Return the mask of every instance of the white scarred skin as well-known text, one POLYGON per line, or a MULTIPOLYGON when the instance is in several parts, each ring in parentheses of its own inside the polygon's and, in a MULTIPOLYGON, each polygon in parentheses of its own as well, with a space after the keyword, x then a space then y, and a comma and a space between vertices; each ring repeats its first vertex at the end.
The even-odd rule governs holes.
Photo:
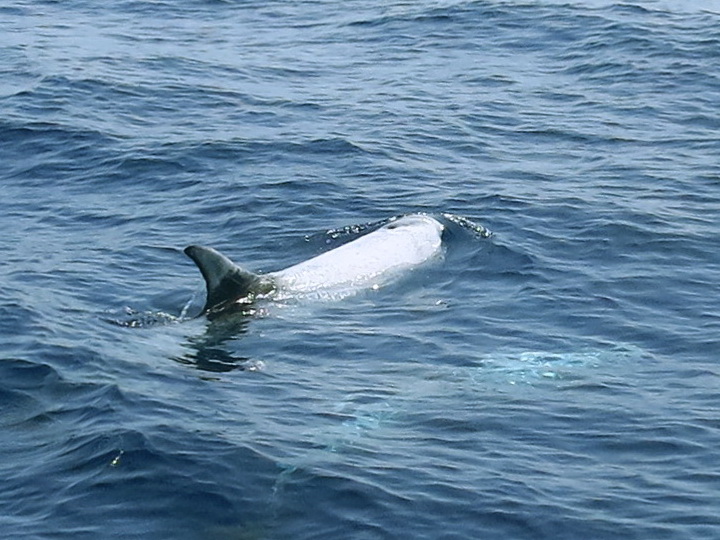
POLYGON ((375 288, 404 272, 438 257, 442 252, 442 239, 443 225, 431 217, 419 214, 400 217, 377 230, 330 251, 286 269, 269 274, 276 286, 276 294, 282 296, 337 294, 341 296, 362 288, 375 288))

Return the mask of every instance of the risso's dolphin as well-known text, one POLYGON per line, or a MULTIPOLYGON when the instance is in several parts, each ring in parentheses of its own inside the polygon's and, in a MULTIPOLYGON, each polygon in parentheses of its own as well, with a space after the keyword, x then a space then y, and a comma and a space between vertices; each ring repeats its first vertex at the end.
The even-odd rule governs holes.
POLYGON ((439 256, 442 252, 442 239, 443 225, 432 217, 421 214, 411 214, 393 220, 376 230, 330 251, 280 271, 263 274, 257 274, 244 270, 214 249, 195 245, 188 246, 184 251, 197 265, 206 281, 207 298, 203 313, 211 316, 239 305, 248 304, 260 298, 281 299, 296 297, 332 298, 346 296, 363 289, 376 288, 406 271, 439 256))

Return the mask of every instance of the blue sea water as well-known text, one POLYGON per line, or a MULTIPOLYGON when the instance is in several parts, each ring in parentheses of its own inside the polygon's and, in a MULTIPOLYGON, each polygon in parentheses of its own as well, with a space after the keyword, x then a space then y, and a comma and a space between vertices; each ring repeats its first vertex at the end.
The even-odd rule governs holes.
POLYGON ((0 420, 0 532, 3 538, 351 539, 720 539, 720 2, 502 1, 177 1, 64 2, 23 0, 0 6, 0 420), (380 290, 334 301, 277 305, 253 317, 193 318, 203 301, 204 283, 181 249, 192 242, 213 246, 254 271, 283 269, 362 234, 367 225, 410 212, 431 213, 446 224, 446 258, 380 290))

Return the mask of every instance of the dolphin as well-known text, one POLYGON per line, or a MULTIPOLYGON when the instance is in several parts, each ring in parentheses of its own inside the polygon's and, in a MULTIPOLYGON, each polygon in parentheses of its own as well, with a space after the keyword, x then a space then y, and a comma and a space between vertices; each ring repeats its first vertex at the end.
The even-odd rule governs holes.
POLYGON ((225 256, 212 248, 195 245, 188 246, 184 251, 197 265, 206 283, 207 297, 202 313, 211 317, 228 310, 252 303, 257 299, 266 298, 280 300, 296 297, 339 298, 350 295, 362 289, 376 289, 404 272, 442 255, 442 235, 444 227, 439 221, 425 214, 410 214, 393 220, 374 231, 303 262, 279 271, 262 274, 252 273, 238 266, 225 256))

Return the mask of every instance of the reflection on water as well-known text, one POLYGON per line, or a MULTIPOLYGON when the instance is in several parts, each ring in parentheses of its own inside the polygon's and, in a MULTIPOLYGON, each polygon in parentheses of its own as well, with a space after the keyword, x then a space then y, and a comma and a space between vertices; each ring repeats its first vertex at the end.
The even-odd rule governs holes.
POLYGON ((254 371, 262 369, 262 362, 252 360, 246 357, 233 354, 227 344, 246 332, 249 323, 254 312, 242 311, 226 313, 221 317, 217 317, 210 321, 202 335, 190 337, 187 342, 186 347, 188 351, 184 356, 172 358, 177 362, 194 367, 201 370, 219 373, 235 370, 249 370, 254 371))
MULTIPOLYGON (((190 336, 184 345, 187 353, 180 356, 171 356, 172 360, 198 369, 217 373, 238 370, 258 371, 264 367, 262 362, 232 353, 228 344, 246 332, 249 324, 258 311, 247 305, 241 305, 242 309, 227 311, 208 320, 205 332, 197 336, 190 336)), ((182 323, 194 318, 179 317, 160 311, 139 311, 126 307, 122 312, 102 317, 108 323, 126 328, 143 329, 182 323)))

